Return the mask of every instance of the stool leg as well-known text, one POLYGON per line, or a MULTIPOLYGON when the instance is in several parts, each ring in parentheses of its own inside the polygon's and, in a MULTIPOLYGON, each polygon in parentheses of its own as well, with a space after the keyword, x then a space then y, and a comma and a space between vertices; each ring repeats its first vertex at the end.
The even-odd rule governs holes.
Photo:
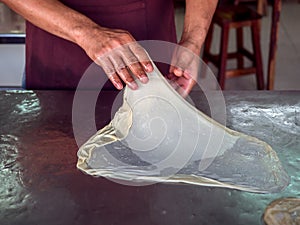
POLYGON ((224 90, 225 86, 226 72, 227 54, 228 46, 229 30, 229 26, 227 24, 222 27, 221 36, 221 41, 219 57, 219 62, 218 81, 221 89, 224 90))
POLYGON ((258 90, 263 90, 264 88, 264 84, 263 69, 261 51, 260 42, 260 38, 259 23, 257 19, 256 21, 254 21, 251 27, 252 33, 252 39, 254 54, 254 61, 256 69, 257 87, 258 90))
POLYGON ((213 31, 214 27, 213 23, 212 23, 209 29, 205 40, 203 53, 203 57, 202 57, 204 62, 207 64, 209 61, 210 50, 212 42, 213 36, 213 31))
POLYGON ((242 50, 244 46, 243 43, 243 29, 244 28, 240 27, 236 29, 236 33, 237 47, 237 54, 238 52, 237 61, 238 64, 237 68, 242 69, 244 66, 244 59, 242 54, 240 54, 241 50, 241 48, 242 50))

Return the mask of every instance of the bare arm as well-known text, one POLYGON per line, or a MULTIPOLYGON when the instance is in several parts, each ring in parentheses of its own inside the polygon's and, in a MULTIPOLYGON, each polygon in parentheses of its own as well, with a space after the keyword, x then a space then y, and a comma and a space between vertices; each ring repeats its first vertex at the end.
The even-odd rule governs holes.
MULTIPOLYGON (((136 84, 133 79, 123 65, 119 65, 120 68, 106 59, 100 60, 103 55, 114 48, 130 43, 135 42, 134 38, 126 31, 122 30, 114 30, 103 27, 97 24, 85 16, 64 5, 59 0, 3 0, 1 1, 29 21, 39 27, 55 35, 75 43, 85 50, 85 51, 90 58, 98 63, 105 71, 114 85, 119 89, 123 88, 120 78, 133 89, 137 88, 136 84)), ((130 51, 129 52, 133 52, 135 60, 129 67, 133 74, 139 78, 143 83, 147 82, 147 78, 145 71, 150 72, 152 67, 149 61, 145 59, 145 55, 138 50, 138 52, 130 51), (139 63, 140 59, 145 60, 139 63)), ((127 55, 127 57, 131 57, 133 55, 127 55)))
POLYGON ((197 63, 198 59, 194 58, 194 54, 199 56, 201 49, 206 37, 213 16, 217 5, 218 0, 186 0, 186 9, 184 21, 184 26, 182 36, 179 45, 185 48, 179 48, 173 56, 172 65, 174 65, 170 67, 170 73, 168 77, 171 79, 180 87, 178 91, 184 96, 188 94, 194 85, 197 79, 197 63), (187 48, 190 51, 186 51, 187 48), (188 52, 191 51, 192 53, 188 52))
POLYGON ((2 1, 12 9, 29 21, 39 27, 53 34, 78 44, 82 42, 82 35, 83 29, 93 29, 99 27, 95 23, 83 15, 69 8, 61 3, 60 1, 56 0, 4 0, 2 1))
POLYGON ((215 11, 218 0, 186 0, 186 12, 185 16, 183 33, 181 38, 180 43, 188 42, 194 45, 194 49, 190 49, 197 54, 199 54, 207 34, 211 21, 215 11))

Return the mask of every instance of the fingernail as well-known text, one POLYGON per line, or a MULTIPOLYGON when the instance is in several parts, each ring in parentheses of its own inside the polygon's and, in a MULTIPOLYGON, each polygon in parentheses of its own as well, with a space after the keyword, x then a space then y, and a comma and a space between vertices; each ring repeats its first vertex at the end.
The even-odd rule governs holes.
POLYGON ((123 87, 124 86, 120 83, 116 83, 116 88, 119 90, 121 90, 123 87))
POLYGON ((149 63, 147 63, 145 69, 146 67, 147 72, 152 72, 153 68, 151 64, 149 63))
POLYGON ((144 77, 140 77, 140 81, 144 84, 146 84, 148 81, 149 80, 147 76, 142 76, 144 77))
POLYGON ((127 83, 128 87, 133 90, 139 89, 138 88, 138 84, 137 86, 136 82, 129 82, 131 83, 127 83))
POLYGON ((182 74, 181 70, 177 69, 175 69, 173 73, 177 76, 181 76, 182 74))

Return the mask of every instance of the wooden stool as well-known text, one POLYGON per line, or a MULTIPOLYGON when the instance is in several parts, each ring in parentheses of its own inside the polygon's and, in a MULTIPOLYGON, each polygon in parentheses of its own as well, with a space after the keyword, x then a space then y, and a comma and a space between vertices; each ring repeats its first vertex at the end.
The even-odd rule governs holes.
POLYGON ((237 5, 241 3, 247 3, 245 4, 252 3, 256 4, 256 11, 261 15, 265 16, 267 15, 267 11, 268 1, 266 0, 234 0, 234 5, 237 5))
POLYGON ((243 75, 252 74, 256 74, 257 86, 258 90, 264 89, 263 69, 260 42, 260 35, 259 24, 261 17, 257 12, 243 5, 238 5, 234 6, 224 6, 218 7, 213 18, 212 23, 208 32, 204 47, 203 57, 203 61, 207 63, 212 62, 219 69, 218 74, 218 82, 222 90, 225 86, 225 78, 233 77, 243 75), (215 55, 210 53, 213 34, 214 24, 221 26, 221 42, 219 55, 215 55), (244 48, 243 41, 243 27, 250 27, 252 39, 253 53, 244 48), (237 51, 232 53, 228 53, 229 30, 232 28, 236 28, 237 51), (237 68, 227 70, 226 67, 227 59, 231 59, 233 58, 237 59, 237 68), (244 67, 244 57, 247 57, 252 63, 252 67, 244 67))

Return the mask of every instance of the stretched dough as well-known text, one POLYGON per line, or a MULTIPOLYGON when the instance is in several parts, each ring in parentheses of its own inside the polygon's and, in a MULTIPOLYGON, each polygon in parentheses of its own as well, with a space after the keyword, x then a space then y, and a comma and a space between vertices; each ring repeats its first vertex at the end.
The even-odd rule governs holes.
POLYGON ((88 140, 79 150, 77 167, 89 175, 100 176, 130 182, 134 185, 145 182, 159 182, 186 183, 198 185, 223 187, 255 192, 279 192, 288 185, 289 179, 276 154, 268 144, 257 139, 229 129, 219 124, 185 101, 168 83, 156 68, 149 76, 149 81, 146 85, 139 83, 139 89, 134 91, 126 87, 123 98, 123 105, 117 112, 111 122, 88 140))

